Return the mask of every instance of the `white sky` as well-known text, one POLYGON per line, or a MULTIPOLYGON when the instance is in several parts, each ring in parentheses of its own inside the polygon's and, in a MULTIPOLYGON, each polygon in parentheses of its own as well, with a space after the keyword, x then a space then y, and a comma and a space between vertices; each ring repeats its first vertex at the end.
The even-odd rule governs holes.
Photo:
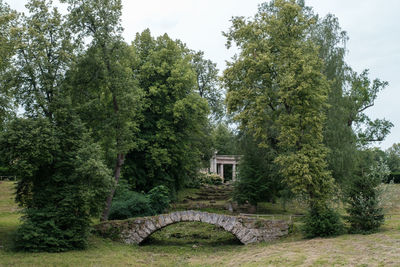
MULTIPOLYGON (((400 76, 398 64, 400 60, 400 27, 397 14, 400 9, 400 0, 306 0, 306 4, 313 7, 316 13, 322 16, 331 13, 338 17, 342 29, 347 31, 349 37, 347 62, 359 73, 365 68, 370 69, 371 78, 378 78, 388 81, 389 85, 379 96, 374 107, 370 108, 367 113, 373 118, 386 118, 395 124, 390 135, 380 145, 384 150, 394 143, 400 142, 400 118, 399 114, 400 92, 400 76)), ((234 51, 228 51, 225 47, 225 39, 221 33, 229 29, 231 16, 252 16, 256 13, 258 4, 264 1, 254 0, 148 0, 137 1, 122 0, 123 4, 122 24, 125 29, 124 34, 126 41, 131 42, 137 33, 149 27, 154 37, 166 33, 174 39, 180 39, 191 49, 204 51, 206 57, 217 63, 219 70, 225 69, 225 61, 230 59, 234 51)), ((5 0, 13 8, 23 12, 26 0, 5 0)))

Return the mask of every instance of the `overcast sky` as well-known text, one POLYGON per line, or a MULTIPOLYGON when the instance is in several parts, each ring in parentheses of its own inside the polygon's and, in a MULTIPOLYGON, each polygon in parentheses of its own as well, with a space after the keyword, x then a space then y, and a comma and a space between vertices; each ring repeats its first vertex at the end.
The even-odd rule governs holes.
MULTIPOLYGON (((367 113, 373 118, 385 118, 391 121, 395 125, 387 139, 379 145, 384 149, 388 148, 394 143, 400 142, 400 109, 398 103, 400 103, 400 76, 398 64, 400 60, 400 24, 398 20, 398 13, 400 6, 400 0, 306 0, 306 4, 314 8, 315 12, 322 16, 331 13, 338 17, 342 29, 347 31, 349 37, 347 61, 356 71, 360 72, 364 69, 370 69, 371 78, 378 78, 388 81, 389 85, 379 96, 374 107, 370 108, 367 113)), ((248 0, 146 0, 136 1, 122 0, 123 4, 122 24, 125 29, 124 34, 126 41, 132 41, 136 33, 148 28, 156 36, 166 33, 174 39, 180 39, 191 49, 204 51, 207 58, 217 63, 219 70, 225 69, 225 61, 230 59, 234 51, 228 51, 225 47, 225 39, 221 33, 229 29, 231 16, 252 16, 256 13, 258 4, 264 1, 248 0)), ((12 8, 22 11, 26 0, 6 0, 12 8)))

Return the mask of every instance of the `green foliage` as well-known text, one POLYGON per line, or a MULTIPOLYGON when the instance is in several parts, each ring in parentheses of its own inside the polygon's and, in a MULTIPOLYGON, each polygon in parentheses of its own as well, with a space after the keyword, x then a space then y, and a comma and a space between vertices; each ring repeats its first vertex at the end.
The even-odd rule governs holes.
POLYGON ((198 174, 194 177, 193 178, 186 181, 185 186, 187 188, 199 188, 203 185, 220 185, 223 183, 223 179, 217 174, 206 173, 202 172, 198 172, 198 174))
POLYGON ((389 148, 385 151, 385 157, 387 161, 388 167, 390 168, 391 172, 396 172, 396 173, 400 172, 400 143, 396 143, 398 144, 394 144, 389 148))
POLYGON ((369 144, 375 141, 383 140, 388 133, 393 125, 388 121, 380 119, 373 121, 365 114, 365 111, 373 106, 379 92, 387 86, 387 82, 381 81, 378 79, 371 81, 368 74, 368 70, 364 70, 360 75, 354 72, 349 65, 345 62, 346 46, 348 39, 347 33, 341 29, 337 18, 333 15, 328 15, 324 18, 319 20, 313 29, 311 34, 311 38, 319 47, 319 56, 324 62, 322 71, 329 82, 328 102, 329 106, 325 109, 327 117, 324 128, 324 144, 329 148, 328 157, 329 168, 332 172, 332 175, 337 182, 342 185, 353 176, 356 171, 357 146, 369 144))
POLYGON ((60 102, 65 95, 62 85, 64 81, 64 75, 75 58, 76 48, 73 36, 68 26, 66 18, 59 13, 57 9, 52 7, 50 1, 42 0, 35 1, 31 0, 27 5, 29 16, 22 16, 22 22, 20 36, 21 40, 17 50, 17 55, 13 64, 14 71, 12 80, 10 80, 10 85, 17 103, 23 107, 27 115, 34 116, 44 116, 49 118, 53 117, 54 113, 59 107, 60 102))
POLYGON ((237 154, 238 149, 237 146, 237 142, 236 137, 234 133, 229 127, 226 123, 220 123, 215 126, 215 127, 212 132, 213 146, 214 151, 217 151, 217 154, 222 155, 232 155, 237 154))
POLYGON ((285 187, 280 174, 279 175, 279 170, 274 162, 277 152, 272 147, 264 148, 259 147, 253 137, 254 136, 243 135, 241 138, 241 145, 243 148, 243 155, 240 161, 238 180, 235 184, 234 199, 241 204, 248 202, 253 205, 257 205, 258 202, 265 201, 273 201, 280 196, 280 191, 285 187))
POLYGON ((30 251, 64 251, 72 249, 81 249, 85 247, 90 229, 90 217, 98 215, 105 200, 106 194, 112 185, 110 172, 104 164, 99 146, 92 142, 80 121, 75 117, 58 115, 54 116, 58 125, 51 124, 47 119, 16 119, 7 125, 7 129, 1 136, 2 157, 9 163, 10 169, 18 176, 16 199, 20 205, 24 207, 24 218, 16 237, 16 247, 21 250, 30 251))
POLYGON ((203 154, 204 145, 203 140, 206 135, 208 108, 207 101, 201 98, 196 91, 196 76, 192 68, 190 54, 180 41, 173 41, 166 34, 155 39, 151 36, 150 31, 147 30, 137 35, 131 47, 139 57, 134 67, 136 75, 139 81, 139 86, 145 91, 143 116, 143 120, 140 125, 139 146, 127 155, 126 164, 130 166, 125 168, 123 174, 126 179, 130 180, 135 190, 147 191, 157 185, 165 185, 173 192, 182 187, 189 177, 194 177, 198 171, 203 154))
POLYGON ((0 50, 0 71, 1 73, 9 67, 11 57, 14 55, 16 49, 17 41, 15 34, 17 33, 15 26, 16 26, 16 20, 18 16, 16 12, 9 7, 7 3, 5 3, 1 0, 0 3, 0 43, 2 44, 0 50))
POLYGON ((2 166, 0 166, 0 176, 10 176, 11 174, 11 172, 10 172, 8 167, 2 166))
POLYGON ((218 175, 217 174, 213 174, 207 173, 199 172, 197 178, 200 184, 217 185, 221 185, 223 182, 222 178, 218 175))
POLYGON ((323 128, 325 120, 324 111, 327 106, 328 83, 321 71, 324 62, 319 58, 318 46, 312 41, 307 39, 316 23, 317 19, 302 1, 292 1, 277 0, 260 5, 258 12, 253 19, 246 20, 242 17, 237 17, 232 20, 233 25, 229 32, 224 34, 228 39, 228 48, 234 42, 240 48, 240 53, 224 72, 224 83, 228 90, 227 98, 228 110, 233 113, 243 131, 248 131, 256 137, 262 147, 274 146, 279 148, 275 162, 280 167, 280 172, 286 183, 295 193, 304 195, 314 204, 320 201, 322 206, 329 198, 333 188, 333 180, 327 168, 327 150, 323 144, 323 128))
POLYGON ((10 62, 6 87, 16 101, 25 111, 25 118, 16 118, 6 124, 0 139, 2 160, 18 178, 16 200, 25 209, 23 222, 17 233, 17 249, 31 251, 62 251, 85 248, 90 228, 91 216, 98 216, 105 199, 106 193, 110 191, 113 185, 110 172, 105 163, 104 154, 98 142, 93 141, 90 134, 72 106, 65 75, 75 62, 80 43, 72 31, 70 21, 53 7, 51 1, 41 0, 32 0, 27 3, 28 15, 22 15, 18 27, 18 44, 16 48, 16 55, 10 62))
POLYGON ((84 249, 87 245, 87 241, 90 231, 90 220, 86 214, 87 212, 83 205, 76 205, 75 201, 79 199, 69 196, 69 200, 60 201, 61 209, 57 209, 56 205, 49 207, 38 209, 28 209, 22 224, 17 231, 15 239, 15 248, 18 250, 34 252, 44 251, 53 252, 59 252, 77 249, 84 249), (74 209, 64 207, 67 205, 74 205, 74 209))
POLYGON ((150 204, 155 213, 158 214, 164 212, 169 206, 170 200, 170 196, 168 188, 162 185, 155 187, 148 192, 147 196, 150 204))
POLYGON ((15 11, 10 9, 8 5, 2 1, 0 1, 0 71, 0 131, 3 127, 3 123, 10 119, 11 116, 14 115, 15 107, 13 104, 14 100, 10 91, 9 90, 10 85, 7 81, 12 77, 12 59, 16 52, 19 42, 18 36, 19 30, 16 24, 17 24, 18 15, 15 11))
MULTIPOLYGON (((81 118, 93 132, 93 138, 102 145, 109 168, 114 168, 114 175, 115 183, 119 182, 122 167, 127 153, 138 146, 137 137, 139 122, 141 118, 142 100, 143 92, 137 85, 134 65, 137 60, 133 50, 123 41, 121 35, 122 29, 120 22, 122 6, 119 0, 112 1, 104 0, 98 1, 64 0, 69 6, 69 19, 72 31, 82 39, 89 37, 90 43, 87 49, 78 59, 74 67, 68 74, 68 86, 71 92, 72 100, 81 118)), ((101 219, 107 219, 113 196, 114 190, 110 191, 101 219)))
POLYGON ((354 126, 357 137, 357 140, 360 145, 366 145, 372 142, 381 141, 390 133, 390 129, 394 126, 391 122, 384 119, 375 119, 373 122, 364 112, 365 110, 373 106, 379 92, 383 90, 388 84, 388 82, 377 79, 371 81, 369 77, 369 71, 365 70, 359 74, 351 70, 346 77, 350 89, 344 92, 346 98, 348 102, 349 113, 348 126, 354 126))
POLYGON ((216 68, 216 64, 209 60, 204 59, 204 52, 200 51, 196 52, 192 51, 192 63, 195 73, 196 73, 197 87, 198 92, 201 97, 206 99, 210 108, 212 115, 212 120, 219 121, 223 118, 224 114, 224 109, 222 91, 219 85, 218 76, 218 69, 216 68))
POLYGON ((379 186, 386 179, 390 172, 386 164, 382 160, 371 165, 360 175, 354 177, 349 185, 346 189, 345 196, 347 205, 346 210, 348 214, 347 220, 348 220, 351 226, 351 231, 357 233, 368 233, 377 231, 384 221, 384 215, 380 197, 381 193, 379 186))
POLYGON ((112 220, 119 220, 134 217, 149 216, 154 215, 154 211, 151 206, 149 199, 145 195, 132 191, 126 194, 121 198, 115 198, 113 202, 110 210, 109 219, 112 220))
POLYGON ((347 74, 349 68, 345 62, 346 47, 346 43, 348 39, 347 34, 341 29, 337 18, 332 15, 328 15, 322 19, 319 19, 312 32, 311 38, 319 47, 319 56, 324 62, 322 71, 329 83, 328 97, 327 101, 329 105, 325 108, 326 120, 324 126, 324 144, 329 149, 327 157, 328 167, 332 173, 332 177, 340 184, 349 179, 353 173, 355 168, 356 137, 351 126, 348 125, 349 115, 349 102, 344 94, 347 74))
POLYGON ((315 206, 316 207, 311 207, 304 219, 304 224, 301 229, 307 238, 320 237, 336 236, 344 233, 344 226, 341 220, 339 213, 333 209, 329 207, 325 207, 315 206))
POLYGON ((125 219, 133 217, 150 216, 164 212, 169 206, 170 201, 169 190, 164 186, 159 186, 155 187, 146 194, 140 193, 133 191, 129 190, 128 185, 124 182, 118 185, 112 205, 110 211, 109 219, 114 220, 118 220, 125 219))

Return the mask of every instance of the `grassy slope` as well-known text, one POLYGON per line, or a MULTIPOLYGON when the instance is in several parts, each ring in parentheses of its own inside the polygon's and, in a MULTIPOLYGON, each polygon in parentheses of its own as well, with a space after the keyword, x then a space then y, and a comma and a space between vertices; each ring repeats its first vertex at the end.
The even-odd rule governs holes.
POLYGON ((173 225, 155 233, 145 246, 130 246, 95 237, 91 237, 89 249, 82 251, 76 251, 55 254, 47 253, 17 253, 10 250, 10 238, 18 223, 19 215, 12 200, 12 183, 3 181, 0 185, 0 247, 0 266, 335 266, 400 266, 400 185, 392 186, 390 190, 389 213, 392 214, 387 220, 381 232, 370 235, 344 235, 336 238, 303 240, 297 234, 276 242, 244 246, 237 244, 236 240, 229 234, 213 226, 199 223, 186 223, 173 225))

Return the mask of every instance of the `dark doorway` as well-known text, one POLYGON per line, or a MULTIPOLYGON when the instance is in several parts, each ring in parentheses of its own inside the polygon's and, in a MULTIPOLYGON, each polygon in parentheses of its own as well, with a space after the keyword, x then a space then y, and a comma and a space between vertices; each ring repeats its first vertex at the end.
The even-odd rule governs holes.
POLYGON ((231 164, 225 164, 223 165, 224 171, 224 182, 232 181, 233 180, 232 171, 233 165, 231 164))

